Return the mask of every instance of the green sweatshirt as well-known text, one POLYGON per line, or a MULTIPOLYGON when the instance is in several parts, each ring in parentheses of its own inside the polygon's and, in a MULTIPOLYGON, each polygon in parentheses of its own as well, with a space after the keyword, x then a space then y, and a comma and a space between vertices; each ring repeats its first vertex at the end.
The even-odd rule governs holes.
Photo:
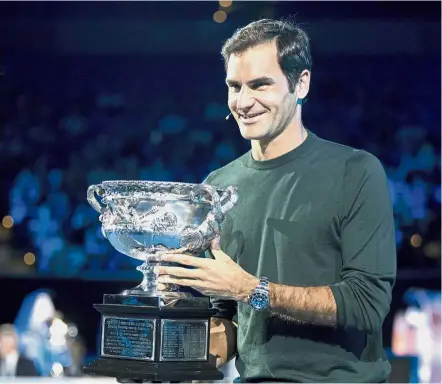
POLYGON ((237 186, 239 197, 237 205, 228 213, 224 222, 220 242, 221 248, 246 271, 257 277, 266 276, 270 282, 294 286, 330 286, 337 304, 337 327, 317 326, 299 323, 270 311, 256 312, 247 304, 217 299, 211 299, 218 312, 217 316, 230 320, 237 316, 238 326, 236 367, 243 381, 283 380, 294 382, 382 382, 389 379, 390 365, 382 347, 382 324, 389 310, 396 271, 396 255, 393 213, 385 172, 378 159, 369 153, 325 140, 308 131, 308 136, 302 144, 287 154, 268 161, 256 161, 249 152, 222 168, 211 173, 204 182, 218 187, 237 186))

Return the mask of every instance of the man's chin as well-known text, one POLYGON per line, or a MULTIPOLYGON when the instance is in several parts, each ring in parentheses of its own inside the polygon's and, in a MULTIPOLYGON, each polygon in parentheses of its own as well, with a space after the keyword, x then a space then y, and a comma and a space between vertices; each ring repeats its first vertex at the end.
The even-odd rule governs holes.
POLYGON ((262 138, 262 136, 260 135, 255 135, 245 134, 243 133, 241 134, 244 139, 250 141, 257 140, 261 140, 262 138))
POLYGON ((240 126, 240 132, 243 138, 247 140, 261 140, 266 138, 266 132, 264 132, 260 129, 259 128, 257 124, 255 125, 254 123, 254 126, 250 125, 251 126, 240 126))

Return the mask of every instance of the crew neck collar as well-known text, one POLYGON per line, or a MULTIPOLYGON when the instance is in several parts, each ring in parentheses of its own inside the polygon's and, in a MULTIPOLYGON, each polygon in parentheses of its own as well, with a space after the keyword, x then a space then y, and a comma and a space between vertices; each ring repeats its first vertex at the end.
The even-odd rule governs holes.
POLYGON ((262 170, 274 168, 281 166, 299 157, 311 148, 317 138, 311 131, 305 128, 307 132, 307 136, 305 140, 298 146, 290 151, 282 155, 272 159, 268 160, 255 160, 252 155, 252 151, 250 149, 248 156, 248 166, 252 168, 262 170))

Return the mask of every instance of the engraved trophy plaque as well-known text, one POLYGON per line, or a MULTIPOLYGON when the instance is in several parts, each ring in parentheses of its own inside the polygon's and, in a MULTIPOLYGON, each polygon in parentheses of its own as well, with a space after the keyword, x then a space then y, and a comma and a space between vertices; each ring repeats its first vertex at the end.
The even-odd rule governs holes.
POLYGON ((219 233, 225 215, 237 202, 236 188, 231 186, 223 190, 206 184, 142 181, 105 181, 100 184, 89 186, 87 193, 87 200, 95 210, 99 212, 103 235, 108 239, 114 248, 123 254, 138 259, 143 263, 136 268, 144 275, 140 284, 119 294, 104 294, 103 303, 93 305, 101 314, 101 344, 100 357, 82 370, 87 374, 114 377, 121 382, 163 381, 218 380, 223 378, 222 373, 209 363, 209 339, 210 317, 215 313, 207 297, 193 297, 190 293, 180 291, 180 287, 169 284, 165 290, 157 291, 157 276, 154 269, 159 264, 158 254, 167 250, 185 248, 196 257, 208 247, 210 243, 219 233))

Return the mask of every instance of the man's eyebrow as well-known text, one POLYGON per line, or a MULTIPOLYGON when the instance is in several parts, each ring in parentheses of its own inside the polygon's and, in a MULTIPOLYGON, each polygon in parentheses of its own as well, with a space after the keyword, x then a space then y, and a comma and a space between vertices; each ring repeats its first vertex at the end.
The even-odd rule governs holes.
POLYGON ((263 76, 249 81, 248 84, 248 85, 252 85, 257 83, 274 84, 275 82, 272 78, 265 76, 263 76))
POLYGON ((234 80, 226 79, 226 84, 229 86, 235 86, 239 85, 239 82, 238 82, 234 80))
MULTIPOLYGON (((265 76, 261 76, 263 77, 256 78, 249 81, 247 83, 249 86, 252 85, 259 83, 274 84, 275 82, 272 78, 265 76)), ((239 82, 234 80, 226 79, 226 84, 229 86, 237 86, 240 84, 239 82)))

